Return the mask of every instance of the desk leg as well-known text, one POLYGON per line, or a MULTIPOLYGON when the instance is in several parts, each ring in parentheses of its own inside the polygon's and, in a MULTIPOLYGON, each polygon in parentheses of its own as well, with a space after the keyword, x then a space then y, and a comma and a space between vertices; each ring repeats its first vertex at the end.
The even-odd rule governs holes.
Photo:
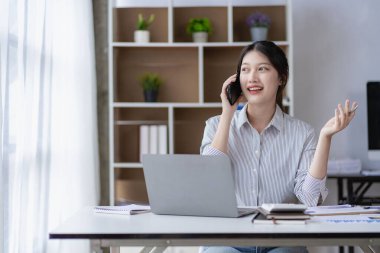
POLYGON ((102 251, 100 244, 100 240, 91 240, 90 243, 90 248, 91 246, 90 251, 92 253, 103 253, 103 249, 102 251))
POLYGON ((345 204, 344 201, 345 203, 344 199, 343 194, 343 181, 342 183, 343 179, 342 178, 338 178, 337 180, 338 186, 338 204, 345 204))
POLYGON ((110 253, 120 253, 120 247, 110 247, 110 253))
POLYGON ((363 252, 366 253, 376 253, 376 251, 370 246, 372 245, 361 245, 360 247, 363 252))
POLYGON ((145 247, 139 252, 142 253, 163 253, 166 249, 167 247, 166 246, 162 247, 158 247, 159 246, 155 247, 145 247))
POLYGON ((139 252, 142 253, 150 253, 153 249, 155 247, 145 247, 139 252))
POLYGON ((165 246, 163 247, 155 247, 151 253, 163 253, 166 249, 168 247, 165 246))
POLYGON ((347 180, 347 194, 348 204, 356 204, 352 202, 354 202, 354 198, 353 185, 354 182, 352 180, 348 179, 347 180))

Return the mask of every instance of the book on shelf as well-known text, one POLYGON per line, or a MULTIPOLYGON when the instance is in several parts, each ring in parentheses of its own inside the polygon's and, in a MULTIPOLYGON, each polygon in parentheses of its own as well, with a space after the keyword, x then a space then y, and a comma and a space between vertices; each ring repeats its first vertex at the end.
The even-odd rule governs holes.
POLYGON ((140 141, 140 161, 142 161, 142 155, 145 154, 149 154, 149 126, 147 125, 141 125, 140 128, 140 137, 139 135, 140 141))
POLYGON ((142 160, 142 155, 145 154, 167 154, 168 152, 168 143, 167 126, 165 125, 141 125, 140 128, 140 163, 142 160))
POLYGON ((158 126, 156 125, 153 125, 149 126, 149 154, 158 154, 158 126))
POLYGON ((158 128, 158 154, 167 154, 167 126, 165 125, 159 125, 158 128))

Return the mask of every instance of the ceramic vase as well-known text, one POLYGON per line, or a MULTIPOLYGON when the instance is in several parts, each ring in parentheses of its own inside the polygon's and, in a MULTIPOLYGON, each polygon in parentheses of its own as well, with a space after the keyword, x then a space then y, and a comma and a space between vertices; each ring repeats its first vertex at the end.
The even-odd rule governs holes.
POLYGON ((149 43, 150 41, 150 32, 146 30, 136 30, 134 33, 134 41, 137 43, 149 43))
POLYGON ((206 43, 208 40, 208 33, 206 32, 196 32, 192 34, 193 36, 193 41, 199 43, 206 43))
POLYGON ((252 41, 258 41, 267 40, 268 27, 252 27, 250 31, 251 31, 251 35, 252 41))

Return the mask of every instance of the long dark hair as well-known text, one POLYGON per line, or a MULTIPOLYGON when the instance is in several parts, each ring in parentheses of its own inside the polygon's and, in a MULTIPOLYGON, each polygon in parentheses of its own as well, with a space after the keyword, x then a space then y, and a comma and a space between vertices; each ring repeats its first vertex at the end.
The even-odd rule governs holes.
POLYGON ((284 109, 282 103, 283 96, 283 92, 287 83, 289 75, 289 68, 287 59, 285 54, 281 48, 274 43, 270 41, 255 41, 255 42, 245 47, 242 51, 238 62, 237 71, 237 80, 240 84, 240 77, 241 67, 243 59, 248 52, 253 51, 258 51, 266 56, 277 71, 280 79, 280 84, 277 91, 276 98, 276 102, 283 111, 284 109))

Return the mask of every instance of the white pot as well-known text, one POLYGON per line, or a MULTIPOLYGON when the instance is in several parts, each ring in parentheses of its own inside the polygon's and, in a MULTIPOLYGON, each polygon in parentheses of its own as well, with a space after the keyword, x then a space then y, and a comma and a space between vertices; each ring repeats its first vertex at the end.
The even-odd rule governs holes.
POLYGON ((150 41, 150 32, 146 30, 136 30, 134 33, 134 41, 138 43, 149 43, 150 41))
POLYGON ((200 43, 204 43, 208 41, 208 33, 206 32, 195 32, 191 35, 193 36, 193 41, 196 42, 200 43))
POLYGON ((252 27, 250 31, 251 31, 251 35, 252 41, 258 41, 267 40, 267 36, 268 28, 264 27, 252 27))

